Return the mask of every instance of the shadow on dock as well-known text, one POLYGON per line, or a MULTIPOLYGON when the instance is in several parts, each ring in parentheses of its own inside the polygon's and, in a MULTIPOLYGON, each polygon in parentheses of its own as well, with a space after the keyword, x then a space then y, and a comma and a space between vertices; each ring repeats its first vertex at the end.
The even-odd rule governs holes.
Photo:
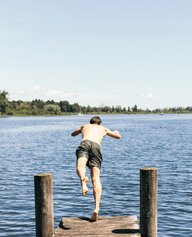
POLYGON ((116 229, 111 231, 113 232, 111 233, 118 234, 133 234, 140 233, 140 230, 138 229, 116 229))
POLYGON ((140 237, 140 233, 139 228, 138 221, 136 216, 115 216, 113 217, 109 216, 107 217, 99 217, 99 220, 96 222, 92 222, 91 223, 90 218, 84 217, 65 217, 60 221, 59 226, 55 232, 55 236, 58 237, 64 237, 62 236, 71 237, 77 237, 75 236, 82 237, 88 237, 92 236, 97 237, 106 236, 110 237, 115 236, 132 236, 132 235, 140 237))
MULTIPOLYGON (((58 227, 64 230, 70 230, 71 228, 64 225, 64 219, 61 219, 60 223, 59 223, 58 227)), ((83 217, 77 217, 77 219, 84 221, 91 222, 90 219, 91 218, 83 217)))

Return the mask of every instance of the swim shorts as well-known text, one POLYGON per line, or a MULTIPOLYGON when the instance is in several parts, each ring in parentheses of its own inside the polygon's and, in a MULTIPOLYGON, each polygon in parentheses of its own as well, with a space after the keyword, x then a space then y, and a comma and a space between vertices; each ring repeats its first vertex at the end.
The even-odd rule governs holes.
POLYGON ((82 157, 86 157, 88 159, 87 161, 87 165, 89 168, 92 167, 98 167, 100 170, 102 161, 102 155, 100 151, 100 145, 92 141, 88 140, 83 140, 80 144, 76 151, 76 155, 77 159, 82 157))

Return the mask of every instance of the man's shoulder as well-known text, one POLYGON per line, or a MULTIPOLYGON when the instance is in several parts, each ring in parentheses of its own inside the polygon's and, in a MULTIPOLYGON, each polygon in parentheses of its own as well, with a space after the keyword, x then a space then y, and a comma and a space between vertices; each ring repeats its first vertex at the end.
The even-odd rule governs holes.
POLYGON ((101 125, 99 125, 100 131, 102 133, 105 135, 107 134, 108 129, 105 127, 101 125))
POLYGON ((84 128, 91 128, 95 129, 95 128, 103 130, 107 130, 107 128, 101 125, 97 125, 97 126, 94 125, 89 123, 89 124, 82 125, 81 127, 84 128))
POLYGON ((106 131, 109 129, 107 128, 103 126, 102 125, 102 129, 104 129, 106 131))
POLYGON ((85 124, 81 126, 81 129, 88 127, 89 127, 90 124, 85 124))

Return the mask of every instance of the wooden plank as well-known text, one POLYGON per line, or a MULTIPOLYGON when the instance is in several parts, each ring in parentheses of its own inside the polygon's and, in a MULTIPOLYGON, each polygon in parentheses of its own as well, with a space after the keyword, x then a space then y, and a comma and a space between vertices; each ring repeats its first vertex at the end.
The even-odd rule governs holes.
POLYGON ((76 236, 83 237, 106 237, 106 236, 110 237, 114 236, 123 237, 141 237, 139 229, 138 221, 136 216, 116 216, 114 217, 100 217, 98 221, 96 222, 90 222, 89 218, 81 218, 83 217, 75 218, 63 218, 60 223, 60 227, 56 229, 55 233, 55 237, 73 237, 71 236, 78 237, 76 236))

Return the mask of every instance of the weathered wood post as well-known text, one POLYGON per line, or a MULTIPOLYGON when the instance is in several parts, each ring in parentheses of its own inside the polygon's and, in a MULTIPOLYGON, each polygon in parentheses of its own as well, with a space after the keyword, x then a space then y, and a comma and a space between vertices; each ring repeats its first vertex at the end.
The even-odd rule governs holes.
POLYGON ((140 227, 141 237, 157 237, 157 193, 158 189, 157 172, 157 168, 142 168, 144 169, 140 169, 140 227))
POLYGON ((36 237, 52 237, 54 233, 54 224, 53 205, 53 201, 52 180, 52 174, 48 173, 49 174, 40 174, 34 175, 35 196, 35 206, 36 226, 36 237))

